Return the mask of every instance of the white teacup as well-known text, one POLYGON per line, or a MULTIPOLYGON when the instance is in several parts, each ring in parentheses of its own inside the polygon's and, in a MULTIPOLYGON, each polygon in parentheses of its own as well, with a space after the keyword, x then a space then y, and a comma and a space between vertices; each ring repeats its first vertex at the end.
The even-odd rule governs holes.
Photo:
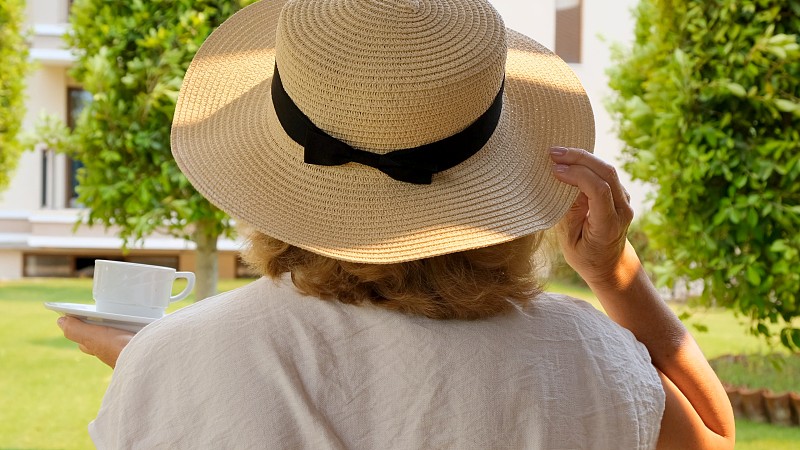
POLYGON ((192 291, 195 281, 195 275, 191 272, 178 272, 173 268, 116 261, 102 260, 96 260, 95 264, 93 284, 93 296, 96 303, 96 311, 101 312, 141 317, 158 318, 163 316, 167 307, 170 303, 185 298, 192 291), (185 289, 177 295, 171 296, 174 281, 179 278, 185 278, 188 283, 185 289))

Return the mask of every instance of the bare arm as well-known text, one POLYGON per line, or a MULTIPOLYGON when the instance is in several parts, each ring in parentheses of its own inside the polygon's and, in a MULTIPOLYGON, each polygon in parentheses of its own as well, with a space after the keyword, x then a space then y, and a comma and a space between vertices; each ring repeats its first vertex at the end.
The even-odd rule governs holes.
POLYGON ((627 228, 633 217, 628 196, 618 179, 614 168, 587 152, 576 148, 553 151, 554 173, 559 180, 578 187, 582 192, 562 223, 563 230, 559 237, 566 260, 588 283, 611 319, 628 329, 647 347, 654 365, 661 376, 666 395, 666 404, 658 446, 663 449, 674 448, 712 449, 733 448, 735 438, 733 416, 730 404, 721 384, 692 337, 677 317, 660 298, 643 269, 636 253, 626 238, 627 228))

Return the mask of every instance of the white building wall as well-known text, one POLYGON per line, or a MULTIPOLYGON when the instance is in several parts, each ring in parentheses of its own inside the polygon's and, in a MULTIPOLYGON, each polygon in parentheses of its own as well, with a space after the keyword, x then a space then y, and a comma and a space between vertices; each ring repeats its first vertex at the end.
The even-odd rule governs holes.
POLYGON ((39 24, 62 24, 68 21, 69 0, 27 0, 26 11, 29 22, 39 24))
POLYGON ((549 49, 555 48, 555 8, 556 0, 488 0, 501 15, 507 27, 526 35, 534 39, 549 49))
POLYGON ((23 253, 19 250, 8 250, 6 251, 0 251, 0 281, 7 280, 12 280, 21 278, 23 275, 23 253))
MULTIPOLYGON (((67 80, 65 67, 45 65, 37 62, 37 68, 28 79, 26 90, 27 110, 23 123, 23 129, 30 131, 42 113, 47 113, 66 120, 66 98, 67 80)), ((0 193, 0 209, 10 210, 37 209, 42 206, 43 170, 43 159, 42 150, 22 153, 15 174, 7 190, 0 193)), ((55 164, 50 168, 49 193, 56 203, 50 202, 53 207, 64 207, 63 193, 66 186, 65 155, 57 155, 55 164)))
POLYGON ((37 204, 41 196, 41 154, 37 152, 24 152, 20 158, 16 169, 7 190, 0 192, 0 210, 14 210, 29 209, 37 204))

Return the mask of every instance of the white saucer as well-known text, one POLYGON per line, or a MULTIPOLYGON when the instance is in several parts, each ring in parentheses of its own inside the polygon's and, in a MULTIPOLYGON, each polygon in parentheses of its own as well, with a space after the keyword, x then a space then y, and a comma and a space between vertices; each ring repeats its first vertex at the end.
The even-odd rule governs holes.
POLYGON ((87 323, 98 325, 103 325, 136 333, 148 324, 159 319, 148 317, 134 316, 96 311, 96 305, 92 304, 62 303, 47 302, 43 304, 45 308, 71 316, 76 317, 87 323))

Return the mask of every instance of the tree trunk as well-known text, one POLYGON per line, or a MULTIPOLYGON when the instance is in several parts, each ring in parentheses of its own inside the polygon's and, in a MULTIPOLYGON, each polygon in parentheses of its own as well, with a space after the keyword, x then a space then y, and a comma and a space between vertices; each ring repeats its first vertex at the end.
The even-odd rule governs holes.
POLYGON ((196 246, 196 279, 195 296, 196 300, 201 300, 212 296, 217 293, 218 272, 218 264, 217 241, 219 235, 213 223, 201 221, 195 224, 194 239, 196 246))

